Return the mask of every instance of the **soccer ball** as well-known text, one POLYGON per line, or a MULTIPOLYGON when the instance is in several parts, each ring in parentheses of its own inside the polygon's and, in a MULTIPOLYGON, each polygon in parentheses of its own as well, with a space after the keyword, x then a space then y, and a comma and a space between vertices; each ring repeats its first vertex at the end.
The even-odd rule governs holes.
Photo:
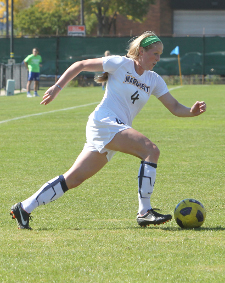
POLYGON ((204 223, 206 215, 206 211, 203 205, 198 201, 194 199, 185 199, 180 202, 177 205, 174 212, 174 217, 178 225, 182 228, 195 228, 199 227, 204 223))

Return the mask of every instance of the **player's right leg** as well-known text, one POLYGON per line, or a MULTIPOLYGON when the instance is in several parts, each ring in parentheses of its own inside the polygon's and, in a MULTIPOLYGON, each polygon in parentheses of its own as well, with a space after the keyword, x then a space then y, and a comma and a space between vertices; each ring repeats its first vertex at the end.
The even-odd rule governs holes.
POLYGON ((63 174, 65 178, 66 182, 67 185, 69 189, 74 188, 78 186, 83 182, 94 175, 99 171, 106 165, 108 161, 106 155, 106 153, 102 153, 102 154, 97 151, 95 151, 83 150, 78 157, 73 165, 67 172, 63 174))
MULTIPOLYGON (((29 98, 33 96, 31 94, 30 91, 31 80, 28 80, 27 83, 27 97, 29 97, 29 98)), ((28 77, 28 79, 29 79, 29 78, 28 77)))
POLYGON ((28 98, 32 97, 31 92, 30 94, 30 89, 31 83, 35 78, 34 74, 36 73, 34 73, 30 71, 29 71, 28 75, 27 90, 27 97, 30 97, 28 98))
POLYGON ((31 229, 29 225, 29 221, 31 212, 40 205, 44 205, 55 200, 64 195, 65 192, 71 189, 80 185, 84 181, 92 176, 98 172, 107 162, 106 154, 101 154, 98 152, 92 152, 87 150, 83 150, 71 168, 64 174, 52 179, 46 183, 35 193, 32 196, 25 200, 12 206, 10 214, 11 214, 13 218, 17 220, 19 230, 20 229, 31 229))

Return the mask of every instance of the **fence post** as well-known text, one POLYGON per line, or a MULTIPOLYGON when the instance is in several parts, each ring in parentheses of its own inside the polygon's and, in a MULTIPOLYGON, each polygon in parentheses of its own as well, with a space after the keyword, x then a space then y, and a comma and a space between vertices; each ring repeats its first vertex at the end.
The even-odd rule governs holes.
POLYGON ((57 36, 56 41, 56 63, 55 78, 55 82, 57 81, 59 72, 59 36, 57 36))
POLYGON ((202 60, 202 84, 206 83, 205 82, 205 36, 203 33, 203 45, 202 60))
POLYGON ((1 95, 2 81, 2 65, 0 62, 0 97, 1 95))
POLYGON ((20 93, 22 88, 21 86, 22 84, 22 78, 21 71, 22 73, 21 64, 20 62, 19 72, 20 76, 20 93))

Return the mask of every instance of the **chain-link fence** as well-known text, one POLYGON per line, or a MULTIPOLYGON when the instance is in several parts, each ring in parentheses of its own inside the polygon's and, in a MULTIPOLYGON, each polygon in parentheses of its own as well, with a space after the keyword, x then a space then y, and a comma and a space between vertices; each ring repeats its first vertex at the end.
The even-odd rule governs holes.
MULTIPOLYGON (((32 52, 33 47, 39 48, 39 52, 42 57, 42 67, 40 71, 40 86, 51 86, 59 76, 73 63, 80 60, 104 56, 104 52, 109 49, 112 55, 125 55, 129 43, 130 37, 105 37, 101 38, 87 37, 51 37, 49 38, 14 38, 14 58, 17 64, 12 66, 7 64, 9 58, 10 42, 9 38, 0 38, 0 45, 1 49, 0 56, 0 61, 1 65, 0 74, 0 89, 5 88, 8 79, 14 78, 16 85, 16 89, 25 88, 27 80, 27 71, 22 63, 25 57, 32 52)), ((164 50, 160 60, 154 68, 155 72, 162 76, 166 76, 170 78, 174 76, 179 76, 179 72, 178 59, 176 55, 170 55, 170 52, 179 45, 181 69, 182 76, 187 76, 193 79, 186 78, 190 82, 199 78, 200 82, 204 78, 205 83, 207 78, 213 82, 224 83, 225 73, 225 53, 224 49, 225 43, 225 37, 174 37, 160 37, 164 45, 164 50)), ((81 85, 93 85, 93 81, 94 73, 82 72, 75 83, 81 85)))
POLYGON ((10 80, 14 80, 15 82, 15 89, 20 90, 21 92, 21 90, 26 88, 28 73, 28 72, 24 64, 0 64, 0 93, 2 89, 3 90, 6 90, 7 81, 10 80))
MULTIPOLYGON (((104 56, 104 52, 109 49, 112 55, 125 55, 129 43, 130 37, 105 37, 101 38, 87 37, 52 37, 50 38, 14 38, 14 58, 17 63, 22 63, 24 59, 27 55, 31 54, 34 47, 38 48, 39 52, 42 57, 42 62, 41 75, 60 75, 73 63, 80 60, 104 56)), ((160 62, 153 69, 160 75, 179 75, 179 72, 176 55, 170 55, 170 52, 179 45, 182 75, 225 75, 225 37, 161 37, 164 47, 160 62)), ((7 63, 9 58, 10 42, 9 38, 0 38, 0 63, 7 63)))

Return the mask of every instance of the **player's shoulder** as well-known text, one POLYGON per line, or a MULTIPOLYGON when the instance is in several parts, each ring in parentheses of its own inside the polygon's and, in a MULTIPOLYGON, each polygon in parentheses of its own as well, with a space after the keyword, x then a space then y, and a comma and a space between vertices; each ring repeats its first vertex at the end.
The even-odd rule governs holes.
POLYGON ((157 73, 151 70, 147 70, 149 71, 146 71, 146 75, 150 78, 152 79, 159 80, 159 81, 162 80, 162 77, 157 73))
POLYGON ((128 63, 129 65, 130 60, 124 56, 117 55, 113 55, 111 56, 103 57, 103 67, 104 71, 111 73, 115 72, 115 71, 120 69, 121 67, 126 65, 128 63))
POLYGON ((124 57, 126 56, 115 55, 111 55, 109 56, 103 57, 103 62, 105 62, 105 63, 109 61, 109 62, 113 62, 115 64, 120 64, 126 62, 128 58, 124 57))
POLYGON ((27 61, 35 55, 31 54, 27 56, 24 60, 25 61, 27 61))
POLYGON ((150 76, 154 77, 158 77, 159 75, 159 74, 151 70, 149 70, 145 72, 150 76))

